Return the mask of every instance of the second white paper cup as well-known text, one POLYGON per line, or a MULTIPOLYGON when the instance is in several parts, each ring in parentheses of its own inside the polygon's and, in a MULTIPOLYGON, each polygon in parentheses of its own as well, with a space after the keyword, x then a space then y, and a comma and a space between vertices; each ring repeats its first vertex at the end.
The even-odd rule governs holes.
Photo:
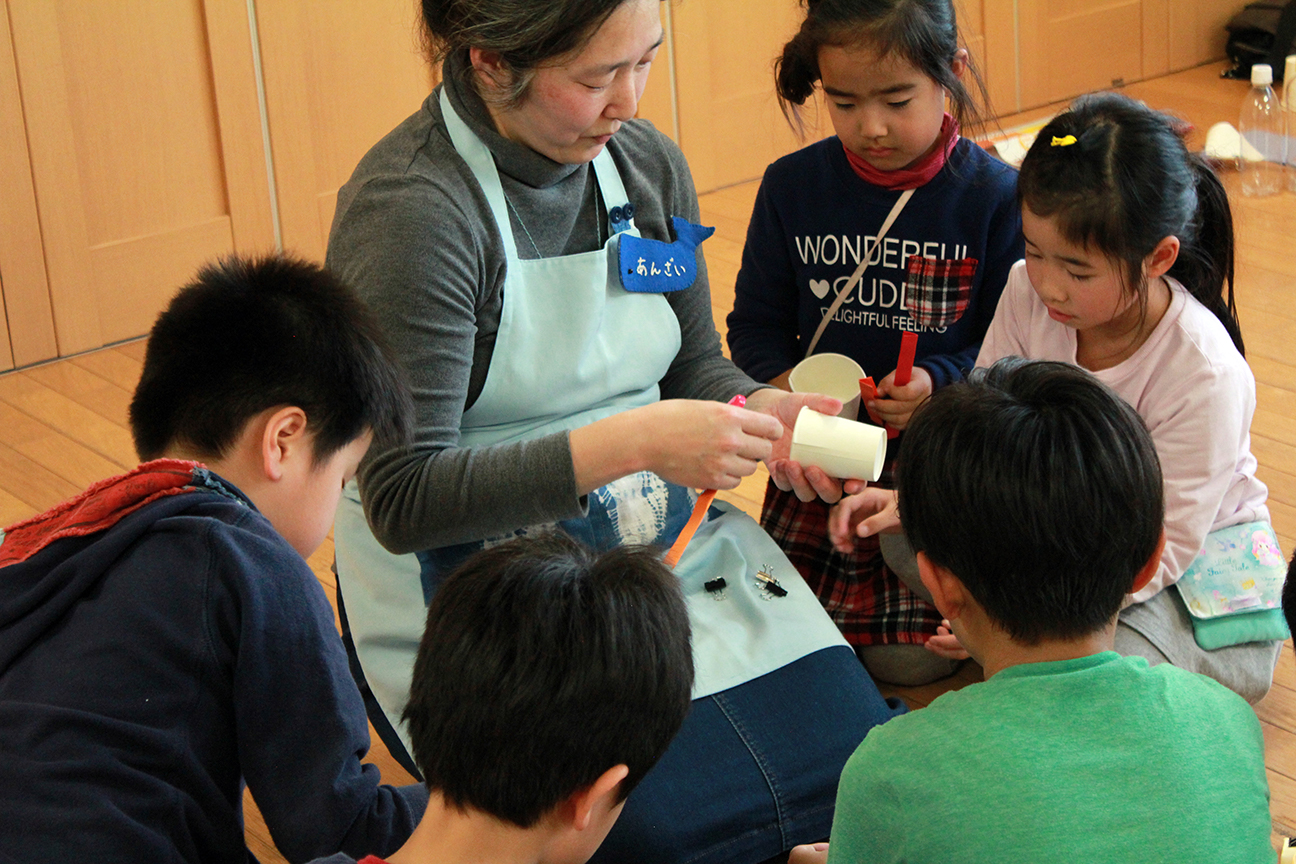
POLYGON ((793 431, 790 458, 804 465, 814 465, 834 478, 876 481, 880 477, 886 457, 887 437, 885 429, 856 421, 822 414, 804 406, 800 411, 793 431))
POLYGON ((794 393, 820 393, 838 398, 844 406, 837 416, 852 420, 857 419, 860 401, 859 380, 865 376, 864 370, 852 358, 836 353, 824 353, 805 358, 794 367, 789 376, 789 385, 794 393))

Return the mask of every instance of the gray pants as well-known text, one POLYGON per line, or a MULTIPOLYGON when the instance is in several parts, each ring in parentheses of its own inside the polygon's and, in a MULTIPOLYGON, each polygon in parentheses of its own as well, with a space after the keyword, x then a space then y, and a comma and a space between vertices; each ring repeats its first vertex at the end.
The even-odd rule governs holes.
MULTIPOLYGON (((875 680, 899 686, 920 686, 951 675, 957 670, 960 662, 942 658, 920 645, 905 644, 858 646, 857 653, 868 672, 875 680)), ((882 555, 888 566, 910 590, 930 603, 933 598, 919 578, 914 552, 903 534, 880 534, 879 538, 882 555)))
POLYGON ((1168 662, 1178 667, 1209 676, 1254 704, 1263 698, 1270 688, 1282 643, 1278 641, 1253 642, 1207 651, 1196 644, 1189 613, 1176 588, 1168 588, 1145 602, 1128 607, 1120 613, 1114 648, 1121 655, 1145 657, 1151 665, 1168 662))
MULTIPOLYGON (((1114 650, 1125 656, 1142 656, 1152 665, 1169 662, 1178 667, 1211 677, 1253 704, 1263 698, 1270 688, 1281 645, 1280 641, 1254 642, 1208 651, 1196 644, 1189 614, 1177 590, 1172 588, 1161 592, 1146 602, 1129 607, 1121 612, 1115 637, 1114 650)), ((959 663, 936 656, 921 646, 901 644, 863 647, 857 653, 874 679, 902 686, 918 686, 952 674, 959 663)), ((882 554, 889 568, 914 592, 931 603, 932 598, 919 578, 913 551, 904 534, 884 534, 880 536, 882 554)))

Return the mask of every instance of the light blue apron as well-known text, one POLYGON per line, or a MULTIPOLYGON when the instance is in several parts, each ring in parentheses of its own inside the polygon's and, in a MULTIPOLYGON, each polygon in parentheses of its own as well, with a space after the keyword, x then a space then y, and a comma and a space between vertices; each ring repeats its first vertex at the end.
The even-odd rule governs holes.
MULTIPOLYGON (((628 292, 608 279, 608 244, 593 252, 543 259, 519 259, 502 188, 491 153, 455 113, 443 92, 439 100, 453 144, 483 189, 503 240, 507 261, 502 310, 489 372, 481 395, 462 417, 459 447, 487 447, 577 428, 614 414, 660 400, 658 385, 682 345, 678 320, 663 295, 628 292)), ((747 682, 820 649, 847 643, 784 555, 757 523, 728 504, 716 503, 676 567, 690 609, 696 675, 694 699, 747 682), (777 579, 780 588, 772 591, 757 570, 777 579), (724 578, 725 588, 714 591, 717 577, 724 578)), ((391 555, 378 544, 367 526, 354 480, 345 490, 335 521, 336 564, 353 639, 371 689, 399 734, 413 662, 425 621, 425 606, 446 574, 473 552, 523 534, 552 529, 554 525, 530 526, 502 536, 408 555, 391 555)), ((631 542, 669 546, 687 520, 697 494, 644 471, 615 481, 588 495, 589 516, 557 523, 561 529, 599 550, 631 542)), ((628 202, 619 174, 606 147, 593 162, 600 193, 609 211, 628 202)), ((632 220, 627 231, 638 237, 632 220)))

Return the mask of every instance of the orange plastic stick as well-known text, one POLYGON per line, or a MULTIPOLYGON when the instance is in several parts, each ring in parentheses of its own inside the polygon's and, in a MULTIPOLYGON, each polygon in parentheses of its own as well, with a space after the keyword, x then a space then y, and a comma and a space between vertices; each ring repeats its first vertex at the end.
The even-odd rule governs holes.
POLYGON ((876 399, 877 393, 875 383, 870 375, 869 377, 860 378, 859 381, 861 400, 865 402, 876 399))
POLYGON ((690 518, 667 553, 664 559, 666 566, 673 568, 678 562, 689 542, 704 518, 707 511, 717 492, 714 488, 701 492, 690 518))
MULTIPOLYGON (((717 489, 707 489, 700 494, 689 519, 674 543, 670 548, 663 559, 666 566, 673 568, 678 562, 691 539, 700 525, 717 493, 717 489)), ((740 407, 745 407, 745 396, 739 394, 732 398, 728 404, 740 407)))

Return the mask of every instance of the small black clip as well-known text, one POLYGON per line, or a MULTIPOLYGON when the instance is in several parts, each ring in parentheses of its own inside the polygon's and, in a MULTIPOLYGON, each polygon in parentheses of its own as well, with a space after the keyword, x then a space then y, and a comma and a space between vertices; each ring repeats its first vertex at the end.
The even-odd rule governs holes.
POLYGON ((757 585, 763 589, 765 593, 763 596, 766 600, 776 597, 785 597, 788 593, 786 589, 779 583, 777 579, 767 572, 771 568, 767 565, 756 572, 757 585))
POLYGON ((726 580, 722 577, 718 577, 704 583, 704 588, 710 593, 716 593, 724 590, 727 586, 726 580))

